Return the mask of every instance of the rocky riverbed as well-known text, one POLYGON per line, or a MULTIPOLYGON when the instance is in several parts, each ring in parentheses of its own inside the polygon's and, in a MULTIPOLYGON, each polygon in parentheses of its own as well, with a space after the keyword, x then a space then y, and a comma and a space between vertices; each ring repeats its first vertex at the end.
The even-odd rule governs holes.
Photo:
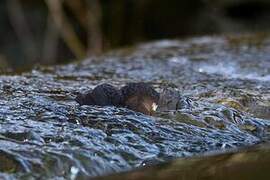
POLYGON ((270 36, 266 34, 255 34, 251 35, 240 35, 201 37, 184 40, 166 40, 153 42, 111 52, 99 57, 93 57, 78 63, 51 67, 38 67, 31 71, 20 75, 0 75, 0 178, 12 179, 21 178, 63 178, 72 179, 93 177, 126 171, 145 166, 149 166, 181 157, 190 157, 212 152, 221 152, 269 142, 270 136, 270 36), (163 109, 152 116, 146 115, 123 108, 90 106, 79 106, 74 100, 77 94, 88 90, 101 83, 108 83, 120 87, 129 82, 139 81, 149 82, 160 92, 165 88, 170 88, 181 93, 183 104, 180 109, 167 111, 163 109))

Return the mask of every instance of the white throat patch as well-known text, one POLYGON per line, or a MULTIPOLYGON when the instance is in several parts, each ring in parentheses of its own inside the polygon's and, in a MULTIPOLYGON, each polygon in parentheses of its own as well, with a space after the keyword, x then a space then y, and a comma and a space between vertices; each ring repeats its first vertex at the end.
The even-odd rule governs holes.
POLYGON ((152 111, 156 111, 158 106, 156 103, 153 103, 152 106, 152 111))

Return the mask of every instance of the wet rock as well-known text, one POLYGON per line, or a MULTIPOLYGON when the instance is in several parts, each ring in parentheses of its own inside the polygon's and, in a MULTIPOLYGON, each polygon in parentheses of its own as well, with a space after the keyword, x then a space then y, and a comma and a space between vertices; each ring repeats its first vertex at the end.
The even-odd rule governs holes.
POLYGON ((160 94, 160 96, 158 104, 158 108, 157 110, 162 112, 163 111, 174 110, 183 109, 187 109, 191 107, 190 103, 190 99, 187 97, 181 96, 180 92, 174 89, 169 88, 164 88, 160 94))
POLYGON ((19 160, 16 159, 15 156, 9 153, 2 150, 0 152, 0 162, 1 160, 0 167, 0 172, 5 173, 11 174, 14 173, 23 172, 24 170, 24 169, 21 165, 19 161, 19 160))
MULTIPOLYGON (((91 58, 78 63, 52 67, 41 67, 30 72, 9 76, 0 76, 0 149, 3 159, 10 166, 2 166, 0 173, 0 178, 39 179, 61 178, 68 179, 75 178, 86 179, 107 174, 131 170, 138 167, 150 165, 182 157, 203 156, 198 164, 207 163, 205 173, 216 162, 204 157, 206 152, 222 152, 254 145, 270 141, 270 123, 269 119, 270 83, 270 61, 270 36, 250 35, 203 37, 184 40, 160 41, 139 45, 133 49, 114 51, 99 57, 91 58), (118 104, 118 99, 114 100, 118 95, 113 87, 118 90, 130 82, 146 82, 154 86, 150 88, 140 88, 132 85, 121 92, 127 99, 134 98, 129 94, 139 97, 150 96, 151 103, 160 100, 160 111, 155 112, 150 116, 134 111, 123 106, 94 106, 90 105, 80 106, 74 100, 77 95, 101 84, 108 83, 96 93, 94 101, 107 104, 118 104), (159 99, 154 90, 162 94, 159 99), (174 91, 162 91, 170 88, 174 91)), ((227 163, 226 158, 219 158, 218 163, 222 165, 227 163)), ((134 105, 132 100, 125 105, 134 105)), ((188 161, 181 161, 186 167, 188 161)), ((93 103, 90 97, 89 104, 93 103)), ((255 171, 245 171, 251 173, 255 171)))
POLYGON ((181 159, 167 163, 152 166, 152 167, 141 168, 135 171, 114 175, 97 178, 94 179, 101 180, 105 179, 108 180, 114 180, 119 179, 128 180, 143 179, 141 180, 152 179, 164 180, 171 179, 189 179, 193 180, 202 179, 219 179, 223 180, 230 179, 269 179, 270 175, 268 171, 268 168, 270 164, 270 148, 267 144, 259 147, 249 148, 246 150, 233 151, 228 153, 214 155, 210 155, 203 157, 199 157, 187 159, 181 159))

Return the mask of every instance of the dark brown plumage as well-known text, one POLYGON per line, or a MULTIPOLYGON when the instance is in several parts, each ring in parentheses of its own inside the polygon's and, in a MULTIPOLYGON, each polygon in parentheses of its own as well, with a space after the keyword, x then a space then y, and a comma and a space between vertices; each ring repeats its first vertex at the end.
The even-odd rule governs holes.
POLYGON ((132 110, 144 113, 145 114, 151 115, 156 108, 159 98, 159 93, 155 91, 155 90, 151 85, 146 83, 141 82, 139 83, 130 83, 120 89, 123 97, 123 102, 124 106, 132 110))
POLYGON ((79 94, 76 99, 77 102, 81 105, 90 105, 109 106, 121 106, 123 100, 122 97, 121 93, 118 89, 113 86, 109 84, 104 83, 104 84, 99 85, 92 90, 89 91, 85 94, 79 94))
POLYGON ((151 115, 153 111, 155 111, 159 98, 159 93, 155 91, 155 90, 150 84, 139 82, 141 83, 130 83, 123 87, 119 90, 113 86, 108 84, 103 84, 99 85, 92 90, 84 94, 79 94, 75 100, 81 105, 89 105, 110 106, 125 107, 130 109, 136 111, 146 114, 151 115))

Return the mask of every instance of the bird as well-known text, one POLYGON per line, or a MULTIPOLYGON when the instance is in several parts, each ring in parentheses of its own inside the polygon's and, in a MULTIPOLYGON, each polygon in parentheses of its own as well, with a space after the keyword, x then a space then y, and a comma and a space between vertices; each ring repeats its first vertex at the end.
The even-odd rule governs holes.
POLYGON ((81 105, 90 105, 105 106, 109 106, 124 107, 134 111, 140 112, 147 115, 152 115, 156 110, 158 105, 159 97, 159 93, 149 83, 139 82, 129 83, 120 89, 118 89, 110 84, 104 83, 97 86, 93 89, 83 94, 80 93, 75 100, 81 105))

